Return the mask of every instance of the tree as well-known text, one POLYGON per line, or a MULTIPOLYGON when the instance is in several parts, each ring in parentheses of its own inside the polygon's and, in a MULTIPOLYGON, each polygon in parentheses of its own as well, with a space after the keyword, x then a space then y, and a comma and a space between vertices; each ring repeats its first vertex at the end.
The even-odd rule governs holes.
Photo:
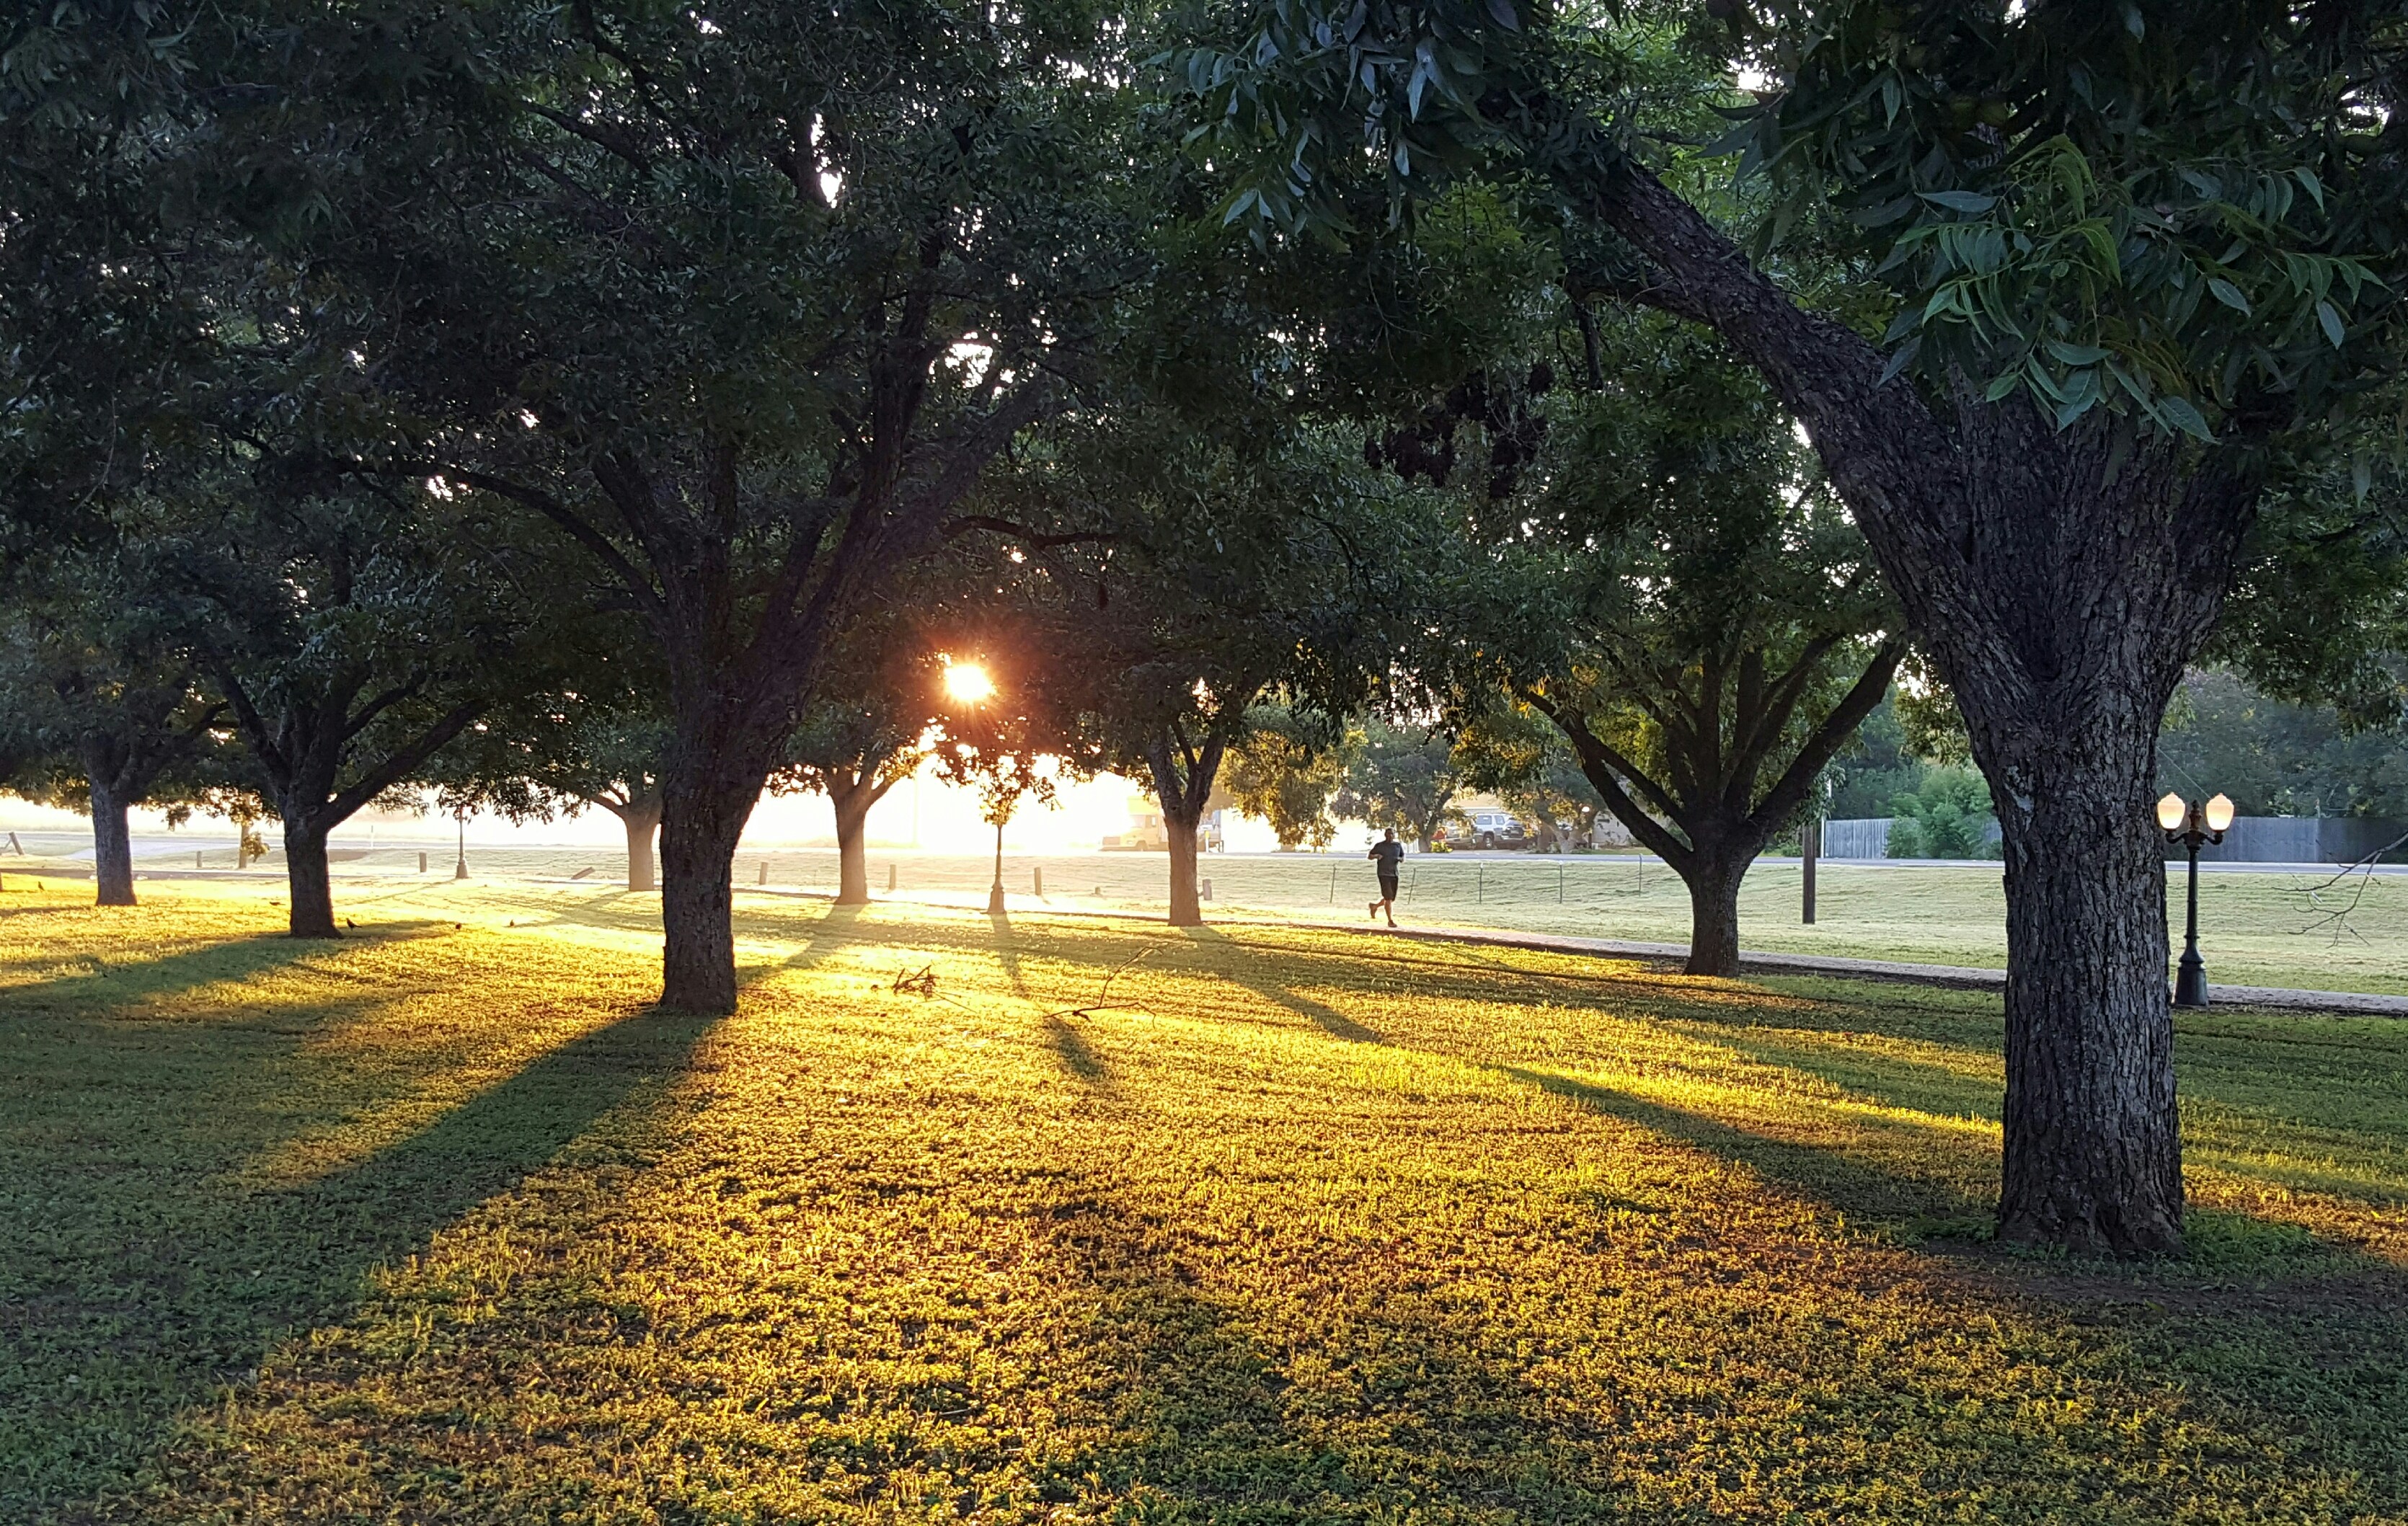
POLYGON ((1457 765, 1455 738, 1436 726, 1396 725, 1375 715, 1366 720, 1360 744, 1348 762, 1344 786, 1330 807, 1339 818, 1363 820, 1375 831, 1395 830, 1399 836, 1416 843, 1421 852, 1432 852, 1435 839, 1465 781, 1457 765))
POLYGON ((560 666, 552 686, 494 693, 476 722, 421 772, 438 791, 438 809, 494 809, 512 821, 546 820, 597 806, 620 820, 625 839, 625 889, 647 893, 658 890, 654 845, 664 812, 660 775, 670 730, 662 710, 663 683, 645 645, 603 622, 554 609, 547 620, 530 622, 551 635, 560 666))
POLYGON ((2229 669, 2208 669, 2186 677, 2160 744, 2158 790, 2175 790, 2193 799, 2225 792, 2242 815, 2372 816, 2408 819, 2408 749, 2398 728, 2351 727, 2346 716, 2330 706, 2297 705, 2262 693, 2229 669))
POLYGON ((159 804, 179 818, 216 783, 217 729, 226 706, 203 691, 194 663, 108 558, 69 553, 46 558, 22 579, 9 605, 0 608, 0 753, 14 760, 0 784, 23 796, 85 811, 93 820, 97 904, 136 906, 128 815, 136 807, 159 804))
POLYGON ((1542 455, 1502 513, 1530 528, 1498 554, 1523 573, 1493 583, 1516 607, 1469 622, 1504 633, 1491 645, 1512 693, 1560 729, 1592 788, 1632 834, 1680 875, 1692 896, 1689 974, 1730 976, 1739 968, 1738 891, 1753 861, 1805 807, 1818 776, 1887 692, 1906 643, 1861 535, 1818 480, 1767 387, 1663 320, 1641 316, 1608 335, 1614 386, 1557 403, 1542 455), (1552 617, 1532 623, 1525 606, 1534 603, 1552 617))
POLYGON ((1251 732, 1230 750, 1225 778, 1231 800, 1242 813, 1268 821, 1282 851, 1295 851, 1297 848, 1326 849, 1335 836, 1335 822, 1327 807, 1345 781, 1351 734, 1332 742, 1318 734, 1323 730, 1283 707, 1265 706, 1267 713, 1253 720, 1251 732))
POLYGON ((1235 411, 1260 429, 1199 427, 1197 410, 1160 405, 1131 387, 1119 407, 1075 411, 1052 423, 982 496, 995 522, 1019 527, 1003 540, 1037 575, 1028 580, 1059 711, 1104 765, 1145 781, 1162 811, 1168 846, 1168 919, 1172 926, 1201 922, 1197 851, 1200 823, 1229 751, 1280 715, 1334 735, 1376 692, 1422 603, 1411 585, 1415 549, 1435 537, 1427 499, 1370 472, 1328 433, 1269 409, 1235 411))
POLYGON ((1892 800, 1893 824, 1887 843, 1887 856, 1896 858, 1972 859, 1995 856, 1987 834, 1993 813, 1989 794, 1980 777, 1970 769, 1952 767, 1929 771, 1914 791, 1900 793, 1892 800))
POLYGON ((868 682, 832 681, 804 717, 789 744, 789 763, 772 781, 825 793, 834 810, 839 858, 838 905, 865 905, 869 900, 866 834, 867 814, 897 784, 914 776, 926 756, 920 744, 934 720, 935 664, 924 657, 913 663, 892 651, 884 671, 868 682))
POLYGON ((509 550, 471 505, 448 503, 431 490, 391 495, 353 492, 284 493, 260 486, 189 512, 160 542, 161 597, 183 607, 193 648, 251 753, 250 778, 280 820, 290 892, 289 930, 294 937, 337 938, 327 861, 327 834, 358 811, 412 780, 500 694, 527 692, 526 612, 517 600, 509 550))
POLYGON ((265 288, 280 342, 272 356, 327 463, 362 478, 439 481, 516 506, 569 538, 651 628, 667 675, 668 747, 662 760, 665 1003, 682 1009, 726 1012, 736 1000, 729 882, 734 848, 836 641, 876 584, 924 549, 981 471, 1020 430, 1057 406, 1113 307, 1146 272, 1135 241, 1153 183, 1123 126, 1133 31, 1101 11, 965 12, 912 4, 861 12, 832 30, 824 17, 766 0, 738 0, 697 21, 676 7, 510 5, 404 18, 374 30, 331 15, 257 59, 271 86, 226 105, 224 158, 253 179, 302 181, 328 215, 254 226, 290 278, 265 288))
POLYGON ((1592 835, 1605 805, 1583 771, 1579 758, 1557 728, 1526 705, 1499 705, 1471 720, 1458 745, 1455 756, 1467 788, 1495 792, 1510 810, 1536 824, 1536 850, 1563 852, 1565 827, 1576 837, 1592 835))
POLYGON ((1610 233, 1622 259, 1600 291, 1709 327, 1761 374, 1805 429, 1956 699, 2002 816, 2009 904, 2008 1067, 2000 1235, 2129 1256, 2180 1249, 2183 1195, 2164 963, 2163 866, 2147 809, 2159 720, 2186 663, 2208 638, 2266 488, 2317 455, 2369 378, 2397 367, 2398 293, 2408 292, 2408 128, 2393 107, 2403 26, 2396 6, 2279 7, 2253 0, 1984 7, 1844 0, 1773 7, 1764 29, 1697 36, 1771 75, 1772 88, 1740 110, 1743 170, 1764 170, 1776 195, 1754 260, 1693 192, 1696 165, 1658 149, 1652 93, 1630 88, 1635 36, 1559 23, 1548 10, 1453 1, 1361 13, 1313 4, 1246 8, 1217 45, 1184 54, 1181 72, 1216 124, 1198 147, 1235 164, 1234 207, 1292 227, 1340 220, 1339 191, 1371 165, 1398 203, 1455 174, 1503 172, 1544 187, 1570 221, 1610 233), (1842 251, 1876 300, 1837 316, 1800 299, 1779 256, 1812 239, 1842 251))

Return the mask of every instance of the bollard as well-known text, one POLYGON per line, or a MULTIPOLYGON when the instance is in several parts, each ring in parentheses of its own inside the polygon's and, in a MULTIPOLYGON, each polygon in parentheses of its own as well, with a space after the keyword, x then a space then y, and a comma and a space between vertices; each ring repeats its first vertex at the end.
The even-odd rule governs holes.
POLYGON ((1476 881, 1476 904, 1484 904, 1484 864, 1477 867, 1476 881))
POLYGON ((198 869, 204 867, 204 856, 202 852, 196 850, 195 855, 195 868, 198 869))
POLYGON ((1211 878, 1207 877, 1200 880, 1199 899, 1204 902, 1210 902, 1213 900, 1213 887, 1211 878))
POLYGON ((427 872, 429 865, 429 858, 426 852, 421 851, 418 856, 418 869, 421 874, 427 872))
POLYGON ((768 864, 765 859, 759 865, 758 869, 757 883, 761 885, 767 885, 768 881, 768 864))
POLYGON ((886 889, 890 893, 897 890, 897 866, 890 862, 886 889))
POLYGON ((1329 904, 1335 904, 1339 874, 1338 866, 1333 865, 1329 896, 1329 904))
POLYGON ((1041 866, 1032 866, 1032 883, 1033 894, 1041 899, 1044 895, 1042 874, 1041 866))

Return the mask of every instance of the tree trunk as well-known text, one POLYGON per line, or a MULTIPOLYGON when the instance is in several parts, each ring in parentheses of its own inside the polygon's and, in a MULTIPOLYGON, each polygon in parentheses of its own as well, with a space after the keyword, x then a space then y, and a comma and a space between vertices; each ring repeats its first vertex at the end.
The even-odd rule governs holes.
POLYGON ((1738 896, 1746 873, 1753 861, 1754 851, 1713 853, 1702 849, 1690 860, 1683 875, 1692 901, 1692 932, 1684 974, 1729 977, 1738 974, 1740 950, 1738 896))
POLYGON ((2014 781, 1997 799, 2004 847, 2009 963, 2003 1171, 1999 1232, 2003 1240, 2062 1246, 2080 1254, 2131 1256, 2179 1252, 2184 1200, 2167 963, 2164 849, 2152 818, 2157 705, 2143 703, 2119 720, 2094 715, 2087 726, 2052 726, 2042 716, 2009 728, 1981 727, 1985 769, 1995 780, 2014 781))
POLYGON ((864 782, 841 792, 832 786, 829 796, 834 806, 839 859, 839 885, 836 904, 841 906, 866 906, 870 900, 866 851, 866 818, 877 792, 869 783, 864 782))
POLYGON ((750 774, 706 750, 700 754, 701 768, 683 766, 694 752, 672 756, 665 790, 662 831, 664 953, 663 1005, 675 1010, 713 1015, 733 1012, 737 999, 732 925, 732 862, 740 834, 757 800, 767 769, 750 774))
POLYGON ((290 937, 336 938, 342 935, 336 925, 332 908, 326 839, 323 829, 295 823, 288 816, 284 834, 290 906, 288 928, 290 937))
POLYGON ((127 804, 97 775, 89 776, 98 906, 129 906, 136 905, 132 868, 127 804))
POLYGON ((2175 682, 2212 631, 2259 496, 2257 458, 2245 435, 2207 453, 2162 437, 2120 449, 2114 424, 2098 414, 2062 430, 2025 398, 1984 401, 1966 380, 1937 412, 1915 385, 1885 382, 1882 353, 1835 321, 1799 307, 1698 211, 1635 165, 1604 183, 1597 210, 1661 268, 1664 306, 1707 323, 1764 375, 1805 428, 1888 580, 1954 689, 2006 837, 2008 907, 2007 1081, 2000 1236, 2130 1256, 2180 1250, 2182 1204, 2159 847, 2147 838, 2156 734, 2175 682))
POLYGON ((1197 858, 1198 822, 1192 820, 1180 820, 1166 809, 1165 823, 1169 863, 1168 888, 1169 895, 1168 926, 1198 926, 1202 924, 1198 889, 1197 858))
POLYGON ((654 839, 662 822, 662 807, 655 802, 610 807, 623 822, 626 840, 626 889, 631 891, 652 891, 658 889, 654 852, 654 839))

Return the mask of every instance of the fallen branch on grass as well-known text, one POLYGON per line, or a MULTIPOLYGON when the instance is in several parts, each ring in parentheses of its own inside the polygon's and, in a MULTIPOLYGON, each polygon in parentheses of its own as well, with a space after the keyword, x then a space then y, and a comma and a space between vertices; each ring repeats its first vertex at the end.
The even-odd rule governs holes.
POLYGON ((1101 1011, 1117 1010, 1140 1010, 1154 1015, 1142 1002, 1127 1002, 1112 1003, 1108 1000, 1113 984, 1122 974, 1154 951, 1154 947, 1148 947, 1117 966, 1109 975, 1095 1003, 1060 1008, 1043 1015, 1041 1020, 1069 1016, 1086 1017, 1101 1011))
POLYGON ((2329 927, 2332 930, 2331 942, 2337 945, 2344 932, 2365 943, 2370 941, 2347 920, 2362 902, 2372 880, 2372 868, 2386 855, 2408 845, 2406 833, 2345 866, 2322 883, 2300 889, 2307 908, 2315 918, 2297 932, 2301 935, 2329 927), (2339 894, 2338 888, 2355 877, 2344 903, 2328 904, 2327 896, 2339 894))

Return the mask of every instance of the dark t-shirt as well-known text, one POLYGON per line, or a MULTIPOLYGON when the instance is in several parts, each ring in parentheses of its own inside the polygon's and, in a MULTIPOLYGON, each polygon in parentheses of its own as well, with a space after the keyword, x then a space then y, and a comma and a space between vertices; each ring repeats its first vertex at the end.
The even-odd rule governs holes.
POLYGON ((1395 841, 1383 841, 1372 846, 1368 856, 1377 861, 1377 873, 1383 879, 1393 879, 1398 875, 1400 863, 1405 853, 1404 844, 1395 841))

